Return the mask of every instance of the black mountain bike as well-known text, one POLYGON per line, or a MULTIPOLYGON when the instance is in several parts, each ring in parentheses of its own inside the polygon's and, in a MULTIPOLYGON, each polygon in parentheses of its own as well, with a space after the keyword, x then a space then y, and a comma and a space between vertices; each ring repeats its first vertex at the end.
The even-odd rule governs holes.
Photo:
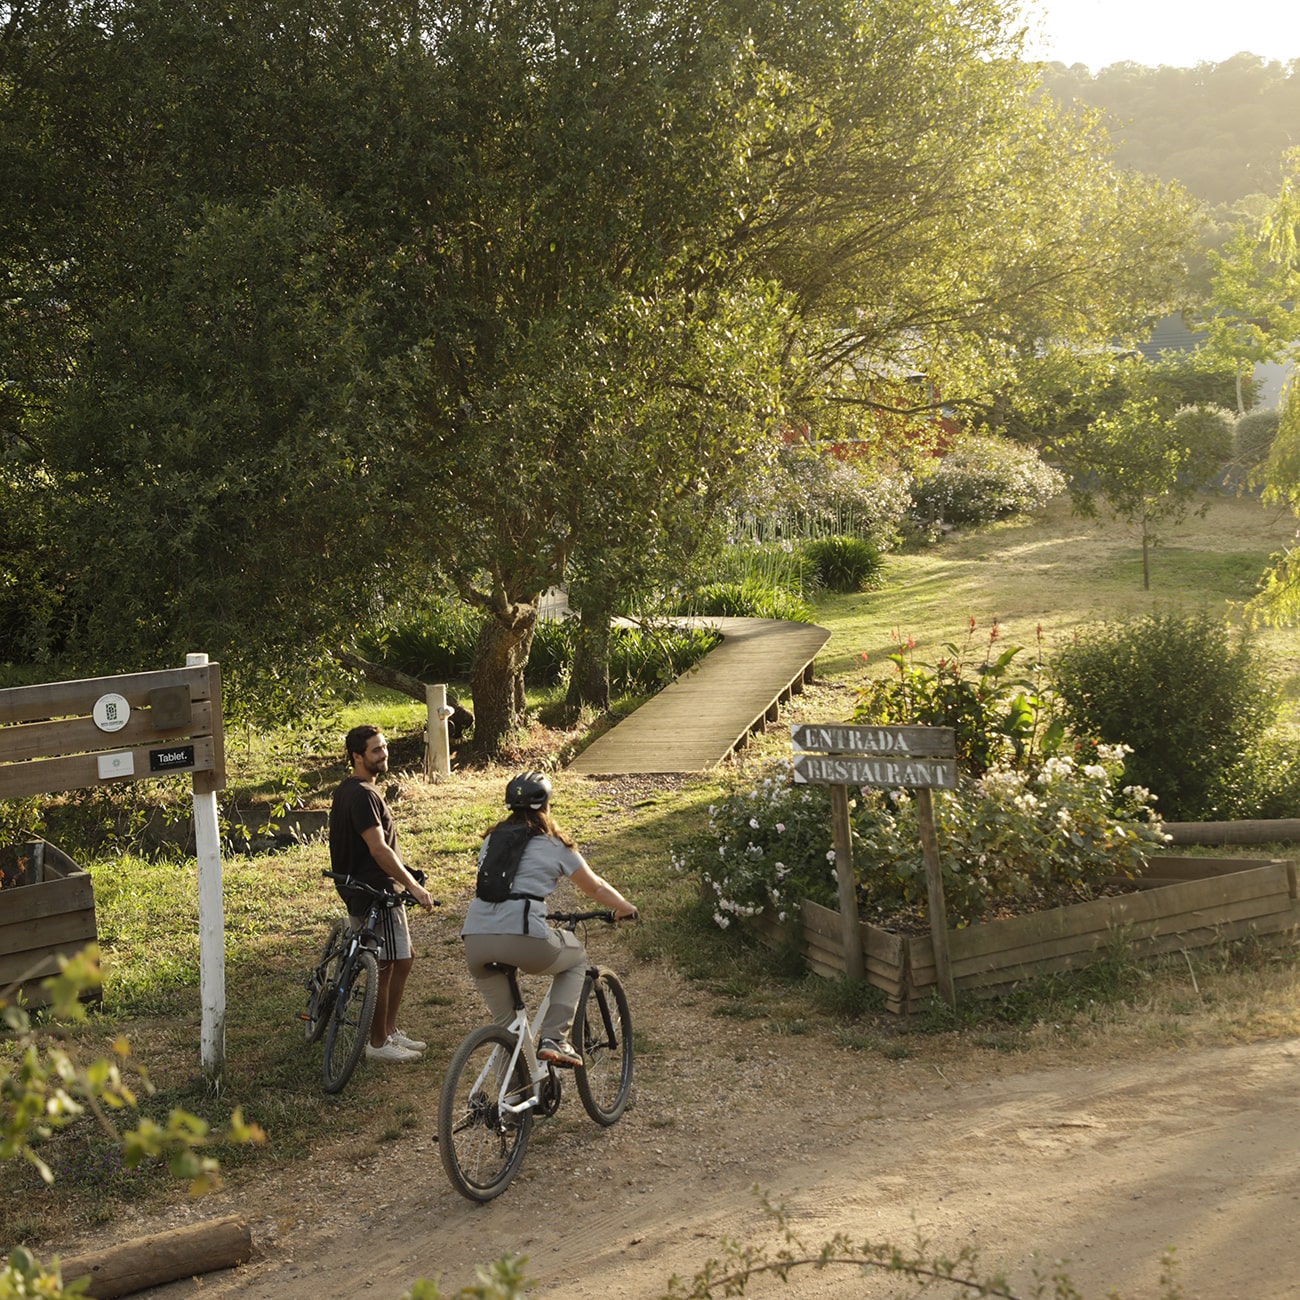
POLYGON ((326 1094, 337 1094, 347 1084, 368 1043, 378 994, 378 963, 381 953, 380 922, 385 909, 416 904, 412 895, 378 889, 347 875, 326 871, 321 874, 370 897, 364 925, 354 930, 346 917, 334 920, 317 965, 306 980, 307 1004, 302 1016, 305 1038, 310 1044, 324 1038, 322 1082, 326 1094))

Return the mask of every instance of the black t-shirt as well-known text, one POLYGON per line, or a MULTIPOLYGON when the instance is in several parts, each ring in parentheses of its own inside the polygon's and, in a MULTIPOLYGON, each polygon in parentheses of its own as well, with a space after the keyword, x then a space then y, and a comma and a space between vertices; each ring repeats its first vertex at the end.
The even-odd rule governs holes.
MULTIPOLYGON (((334 872, 350 875, 376 888, 388 888, 391 879, 374 860, 362 834, 371 827, 379 826, 385 843, 396 852, 397 835, 394 822, 378 789, 372 783, 350 776, 335 791, 330 812, 329 835, 331 867, 334 872)), ((353 893, 351 898, 339 888, 340 895, 352 910, 366 901, 353 893)))

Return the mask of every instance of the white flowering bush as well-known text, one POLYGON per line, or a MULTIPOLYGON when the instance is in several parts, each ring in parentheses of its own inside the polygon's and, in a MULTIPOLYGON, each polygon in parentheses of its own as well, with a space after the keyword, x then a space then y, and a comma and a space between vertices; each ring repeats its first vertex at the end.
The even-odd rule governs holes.
MULTIPOLYGON (((1135 787, 1115 789, 1125 750, 1102 746, 1088 762, 1057 753, 1032 770, 995 766, 954 792, 933 792, 949 925, 969 925, 1001 912, 1026 911, 1091 897, 1109 876, 1133 876, 1166 841, 1148 791, 1135 787)), ((706 903, 719 927, 762 912, 780 921, 793 919, 803 898, 834 907, 838 900, 828 786, 794 784, 784 763, 750 789, 736 792, 710 809, 709 831, 673 853, 676 869, 698 873, 706 903)), ((898 926, 925 917, 926 881, 913 791, 852 790, 849 815, 862 916, 898 926)))

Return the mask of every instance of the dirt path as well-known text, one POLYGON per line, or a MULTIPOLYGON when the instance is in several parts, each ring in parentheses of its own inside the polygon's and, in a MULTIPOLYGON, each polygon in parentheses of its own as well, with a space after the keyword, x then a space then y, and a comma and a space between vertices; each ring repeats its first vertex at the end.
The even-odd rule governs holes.
MULTIPOLYGON (((1268 1300, 1300 1294, 1300 1244, 1292 1228, 1300 1199, 1300 1043, 1288 1040, 1111 1063, 1055 1062, 1024 1070, 1022 1060, 985 1052, 941 1065, 844 1050, 823 1037, 781 1036, 711 1014, 706 998, 662 970, 642 967, 628 974, 634 1006, 664 1009, 647 1027, 633 1110, 613 1130, 596 1129, 569 1088, 559 1115, 538 1125, 520 1178, 501 1199, 480 1208, 451 1192, 437 1157, 434 1116, 439 1069, 419 1067, 427 1105, 417 1127, 397 1143, 317 1159, 286 1180, 245 1182, 183 1213, 195 1220, 240 1211, 251 1222, 258 1256, 245 1268, 157 1289, 156 1300, 238 1296, 246 1300, 321 1300, 367 1294, 394 1300, 418 1277, 437 1278, 448 1291, 474 1281, 475 1267, 511 1250, 525 1254, 539 1294, 586 1300, 660 1297, 671 1274, 692 1275, 726 1236, 752 1242, 773 1238, 753 1188, 789 1206, 799 1236, 814 1247, 836 1232, 909 1246, 919 1230, 939 1252, 976 1244, 988 1269, 1005 1269, 1024 1295, 1035 1270, 1069 1256, 1072 1280, 1090 1300, 1116 1286, 1127 1298, 1157 1295, 1162 1251, 1175 1245, 1187 1298, 1268 1300)), ((899 1295, 897 1279, 804 1271, 789 1284, 758 1282, 747 1294, 831 1297, 899 1295)))

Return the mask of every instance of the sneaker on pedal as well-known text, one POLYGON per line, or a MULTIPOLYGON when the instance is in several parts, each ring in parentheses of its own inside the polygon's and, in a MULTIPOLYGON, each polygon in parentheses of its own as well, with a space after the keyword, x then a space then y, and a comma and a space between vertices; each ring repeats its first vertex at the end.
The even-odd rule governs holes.
POLYGON ((411 1062, 419 1059, 419 1053, 400 1046, 390 1039, 378 1048, 368 1043, 365 1049, 366 1059, 384 1062, 402 1063, 411 1062))
POLYGON ((393 1043, 409 1051, 421 1053, 427 1049, 428 1044, 423 1041, 412 1039, 401 1031, 396 1029, 389 1036, 388 1042, 393 1043))
POLYGON ((541 1040, 537 1055, 539 1059, 563 1068, 574 1068, 583 1066, 583 1059, 568 1040, 557 1040, 545 1038, 541 1040))

